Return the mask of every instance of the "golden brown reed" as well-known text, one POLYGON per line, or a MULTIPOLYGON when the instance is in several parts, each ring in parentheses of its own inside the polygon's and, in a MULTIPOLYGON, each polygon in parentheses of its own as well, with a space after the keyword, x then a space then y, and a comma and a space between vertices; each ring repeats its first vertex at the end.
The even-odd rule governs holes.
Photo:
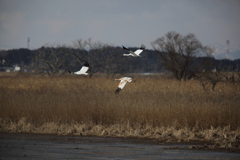
POLYGON ((232 137, 233 141, 238 141, 240 134, 239 128, 240 124, 240 87, 231 83, 223 82, 217 84, 215 91, 211 92, 207 92, 203 90, 198 82, 194 80, 182 82, 171 79, 167 79, 155 77, 136 78, 134 82, 128 83, 124 89, 118 94, 113 94, 119 82, 110 78, 96 77, 91 78, 79 76, 71 76, 58 78, 36 77, 0 77, 0 116, 1 120, 0 125, 0 131, 19 132, 48 133, 94 135, 102 136, 106 135, 111 136, 142 136, 154 138, 180 137, 186 140, 190 140, 212 137, 223 138, 226 132, 220 132, 227 129, 228 133, 233 132, 232 137))

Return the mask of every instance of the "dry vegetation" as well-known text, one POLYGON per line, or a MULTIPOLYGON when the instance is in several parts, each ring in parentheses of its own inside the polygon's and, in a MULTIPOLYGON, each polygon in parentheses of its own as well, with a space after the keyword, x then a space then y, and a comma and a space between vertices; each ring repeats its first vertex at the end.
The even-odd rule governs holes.
POLYGON ((237 147, 239 150, 240 128, 240 86, 232 83, 218 83, 214 92, 207 92, 203 90, 199 82, 193 80, 184 82, 156 77, 140 78, 135 78, 134 82, 128 84, 117 96, 114 92, 119 82, 109 78, 97 77, 92 78, 77 76, 73 76, 57 78, 38 77, 28 76, 24 77, 14 76, 12 77, 0 77, 0 132, 6 132, 17 133, 21 132, 30 133, 35 133, 86 135, 129 137, 137 137, 154 138, 165 141, 189 141, 193 140, 212 141, 218 146, 223 147, 237 147))

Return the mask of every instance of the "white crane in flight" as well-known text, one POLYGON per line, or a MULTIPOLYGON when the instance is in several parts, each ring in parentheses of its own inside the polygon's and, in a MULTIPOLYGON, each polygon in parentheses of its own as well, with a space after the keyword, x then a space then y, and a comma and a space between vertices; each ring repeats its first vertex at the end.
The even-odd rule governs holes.
POLYGON ((72 72, 68 70, 68 71, 70 74, 83 75, 88 75, 88 73, 85 73, 88 71, 89 67, 89 63, 87 62, 86 61, 80 70, 76 72, 72 72))
POLYGON ((127 82, 131 82, 132 80, 132 78, 130 77, 123 77, 119 79, 114 79, 116 80, 120 80, 120 82, 117 89, 115 91, 116 94, 120 92, 124 87, 127 83, 127 82))
POLYGON ((128 51, 130 53, 128 54, 123 54, 123 56, 129 56, 138 57, 142 57, 140 55, 145 48, 145 47, 142 43, 141 47, 134 52, 123 46, 122 46, 124 50, 128 51))

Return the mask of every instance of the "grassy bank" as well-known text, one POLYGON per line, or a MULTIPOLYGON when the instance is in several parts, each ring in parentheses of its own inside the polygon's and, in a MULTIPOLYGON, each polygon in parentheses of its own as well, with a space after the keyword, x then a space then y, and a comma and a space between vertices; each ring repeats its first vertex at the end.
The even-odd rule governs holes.
POLYGON ((158 78, 138 78, 133 82, 128 84, 117 96, 114 92, 119 82, 112 79, 92 77, 94 78, 70 76, 68 77, 55 78, 31 77, 4 77, 0 78, 0 119, 0 132, 19 132, 42 133, 88 135, 130 137, 138 137, 155 138, 169 141, 174 140, 180 141, 201 140, 214 141, 224 146, 239 145, 240 131, 240 89, 239 85, 228 83, 218 83, 214 92, 207 92, 202 89, 200 84, 196 81, 180 82, 175 80, 158 78))

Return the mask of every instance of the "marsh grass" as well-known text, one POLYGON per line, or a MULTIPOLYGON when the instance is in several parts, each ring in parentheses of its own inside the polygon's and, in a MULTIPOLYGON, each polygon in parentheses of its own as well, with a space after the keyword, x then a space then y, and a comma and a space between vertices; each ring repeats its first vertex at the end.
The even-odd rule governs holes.
MULTIPOLYGON (((235 131, 232 139, 237 139, 239 135, 240 118, 240 87, 231 83, 218 83, 214 92, 208 92, 204 91, 199 83, 193 80, 184 82, 168 79, 154 77, 144 78, 136 78, 133 83, 128 83, 124 89, 118 94, 113 94, 119 82, 109 78, 97 77, 90 78, 73 76, 57 78, 37 77, 26 76, 28 77, 4 77, 0 78, 0 110, 1 126, 0 131, 49 133, 68 134, 73 133, 97 135, 133 136, 140 135, 149 135, 149 137, 161 137, 165 138, 169 135, 180 135, 188 139, 191 137, 203 137, 203 132, 207 133, 214 129, 219 132, 227 127, 229 132, 235 131)), ((209 137, 209 134, 204 136, 205 138, 209 137)), ((221 137, 227 133, 223 132, 221 137)), ((214 135, 212 131, 210 137, 214 135)))

